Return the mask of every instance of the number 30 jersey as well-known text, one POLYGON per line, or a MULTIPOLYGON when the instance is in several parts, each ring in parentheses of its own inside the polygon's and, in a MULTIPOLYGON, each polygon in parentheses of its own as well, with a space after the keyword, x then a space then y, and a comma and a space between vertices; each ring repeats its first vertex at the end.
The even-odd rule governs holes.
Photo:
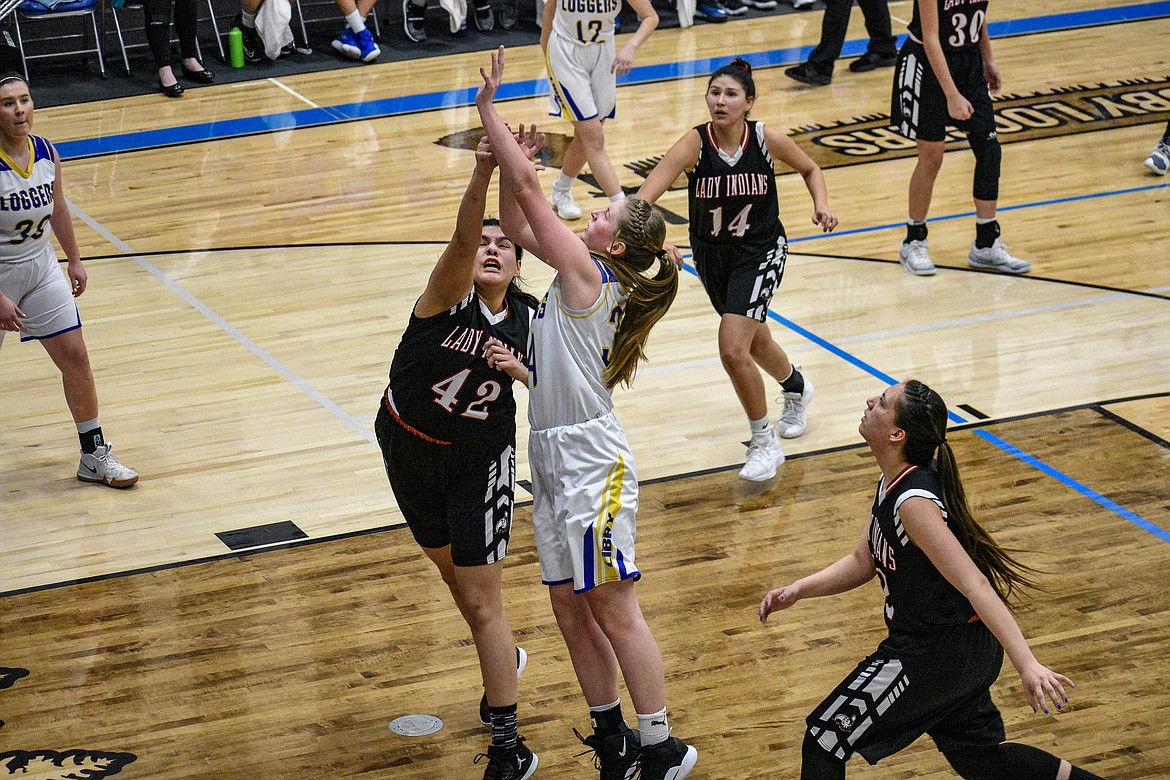
POLYGON ((386 400, 391 411, 406 428, 428 440, 452 444, 477 444, 512 441, 515 435, 516 411, 512 377, 503 371, 489 366, 483 354, 488 340, 493 337, 503 342, 522 364, 526 362, 526 350, 532 310, 509 289, 504 310, 493 316, 473 290, 468 297, 447 311, 427 318, 419 318, 412 313, 391 365, 386 400))
POLYGON ((919 8, 920 2, 936 2, 938 10, 939 39, 944 51, 961 49, 979 44, 986 15, 988 0, 915 0, 912 19, 907 29, 912 39, 920 43, 923 39, 919 8))
POLYGON ((48 254, 55 263, 57 258, 50 241, 51 228, 50 219, 54 209, 53 186, 56 174, 51 145, 47 140, 36 136, 29 136, 30 150, 29 169, 24 171, 0 150, 0 263, 22 263, 48 254))
POLYGON ((745 121, 744 134, 739 148, 733 156, 725 155, 718 146, 710 123, 694 127, 701 140, 701 150, 695 167, 688 175, 690 234, 691 241, 740 248, 752 254, 765 254, 776 247, 779 238, 784 233, 780 218, 773 161, 765 143, 763 122, 745 121))

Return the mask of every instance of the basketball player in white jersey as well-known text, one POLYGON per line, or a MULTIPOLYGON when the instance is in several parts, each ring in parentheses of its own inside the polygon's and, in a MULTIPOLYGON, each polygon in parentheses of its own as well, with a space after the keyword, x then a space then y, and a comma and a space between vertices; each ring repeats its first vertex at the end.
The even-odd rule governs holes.
POLYGON ((573 137, 565 152, 560 174, 554 184, 550 200, 558 216, 568 220, 580 219, 583 212, 573 199, 571 186, 587 162, 599 186, 611 202, 626 197, 606 151, 603 124, 616 114, 616 78, 631 71, 636 49, 646 41, 657 26, 659 19, 649 0, 627 0, 640 19, 638 27, 619 52, 615 50, 614 21, 622 6, 622 0, 548 0, 544 8, 541 36, 551 87, 550 115, 568 118, 573 124, 573 137))
POLYGON ((54 147, 47 140, 31 134, 34 108, 27 82, 17 74, 0 75, 0 346, 7 331, 21 333, 21 341, 39 340, 61 372, 65 394, 82 445, 77 479, 124 489, 138 482, 138 474, 120 463, 104 438, 99 419, 96 387, 82 333, 78 311, 74 299, 85 291, 87 282, 62 185, 60 160, 54 147), (67 278, 63 275, 49 237, 55 233, 68 259, 67 278))

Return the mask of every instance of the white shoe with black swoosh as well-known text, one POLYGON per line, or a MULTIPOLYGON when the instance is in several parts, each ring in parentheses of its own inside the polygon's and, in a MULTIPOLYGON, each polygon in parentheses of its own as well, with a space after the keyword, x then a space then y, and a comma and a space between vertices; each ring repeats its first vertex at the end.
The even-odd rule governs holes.
POLYGON ((98 447, 93 454, 82 452, 77 472, 77 477, 80 481, 105 485, 117 488, 126 488, 135 484, 139 478, 138 473, 123 465, 112 452, 112 443, 107 443, 98 447))

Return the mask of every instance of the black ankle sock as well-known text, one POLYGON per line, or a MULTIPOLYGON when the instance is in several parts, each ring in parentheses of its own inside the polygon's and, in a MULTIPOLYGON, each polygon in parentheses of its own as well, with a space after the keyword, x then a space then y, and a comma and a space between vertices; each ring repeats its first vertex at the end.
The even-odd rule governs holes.
POLYGON ((93 454, 97 448, 105 443, 103 438, 101 426, 84 433, 79 433, 79 438, 82 452, 88 454, 93 454))
POLYGON ((975 244, 977 248, 989 248, 993 245, 995 240, 1000 234, 1000 229, 997 219, 990 222, 981 224, 976 223, 976 237, 975 244))
POLYGON ((509 749, 515 748, 518 743, 518 728, 517 705, 513 704, 505 707, 489 707, 492 730, 492 745, 509 749))
POLYGON ((609 709, 601 711, 590 710, 590 715, 595 734, 607 736, 621 733, 622 728, 625 724, 619 702, 609 709))
POLYGON ((788 378, 781 383, 784 392, 793 393, 802 393, 804 388, 805 384, 802 374, 794 366, 791 373, 788 378))
POLYGON ((907 236, 903 243, 908 243, 912 241, 925 241, 927 238, 927 227, 926 223, 918 224, 907 223, 906 227, 907 231, 907 236))

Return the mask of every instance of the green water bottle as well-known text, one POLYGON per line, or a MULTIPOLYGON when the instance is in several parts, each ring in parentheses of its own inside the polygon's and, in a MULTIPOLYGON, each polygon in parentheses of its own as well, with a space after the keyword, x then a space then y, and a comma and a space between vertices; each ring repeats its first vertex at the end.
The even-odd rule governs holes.
POLYGON ((237 27, 233 27, 228 34, 231 67, 239 69, 245 67, 245 61, 243 49, 243 35, 241 29, 237 27))

